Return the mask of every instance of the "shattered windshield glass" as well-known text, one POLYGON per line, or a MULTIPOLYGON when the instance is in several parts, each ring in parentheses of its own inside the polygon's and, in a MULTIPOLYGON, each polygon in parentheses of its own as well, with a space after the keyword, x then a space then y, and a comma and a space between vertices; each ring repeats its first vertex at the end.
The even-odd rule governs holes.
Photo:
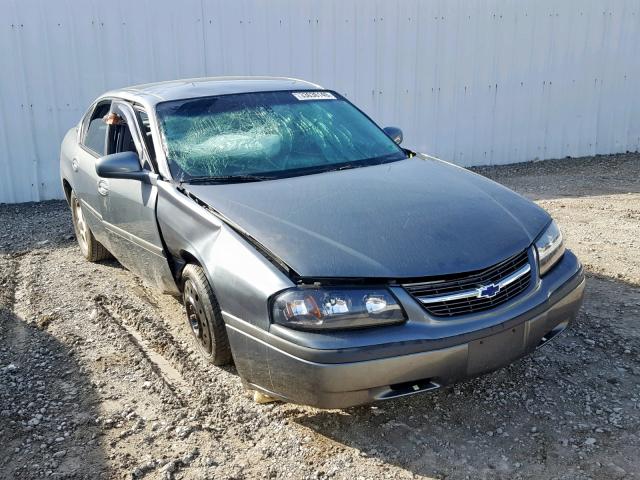
POLYGON ((208 178, 232 180, 236 178, 273 178, 394 161, 406 158, 405 152, 355 107, 335 93, 326 91, 313 91, 297 92, 281 91, 225 95, 159 103, 156 108, 166 153, 173 177, 181 181, 208 178))

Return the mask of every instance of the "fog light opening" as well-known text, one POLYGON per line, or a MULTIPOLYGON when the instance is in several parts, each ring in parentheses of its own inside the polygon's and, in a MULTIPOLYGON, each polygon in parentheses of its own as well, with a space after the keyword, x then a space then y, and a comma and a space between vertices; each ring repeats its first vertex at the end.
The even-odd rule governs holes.
POLYGON ((423 379, 415 381, 406 382, 390 385, 387 390, 377 398, 383 399, 399 397, 433 390, 440 388, 442 386, 431 379, 423 379))
POLYGON ((559 324, 551 330, 544 335, 540 340, 536 348, 540 348, 548 343, 567 328, 568 324, 568 320, 559 324))

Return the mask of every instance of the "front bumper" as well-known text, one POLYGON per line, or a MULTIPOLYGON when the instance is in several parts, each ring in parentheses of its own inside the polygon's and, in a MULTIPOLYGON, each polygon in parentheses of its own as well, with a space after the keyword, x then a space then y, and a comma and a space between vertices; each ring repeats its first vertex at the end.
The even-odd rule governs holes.
MULTIPOLYGON (((240 375, 247 386, 286 401, 324 408, 341 408, 428 391, 502 367, 543 345, 566 328, 575 318, 582 302, 585 282, 582 268, 574 255, 568 251, 557 266, 528 292, 520 302, 456 325, 455 321, 430 319, 417 304, 407 309, 411 318, 404 327, 371 329, 386 334, 387 342, 362 345, 362 336, 370 343, 369 333, 363 330, 360 334, 309 334, 293 332, 292 337, 286 338, 291 332, 267 332, 224 313, 235 362, 240 375), (429 337, 426 332, 438 331, 439 326, 457 334, 437 338, 429 337), (350 346, 345 347, 345 339, 350 339, 350 346), (329 343, 317 345, 320 340, 329 343)), ((407 298, 402 303, 412 301, 407 298)))

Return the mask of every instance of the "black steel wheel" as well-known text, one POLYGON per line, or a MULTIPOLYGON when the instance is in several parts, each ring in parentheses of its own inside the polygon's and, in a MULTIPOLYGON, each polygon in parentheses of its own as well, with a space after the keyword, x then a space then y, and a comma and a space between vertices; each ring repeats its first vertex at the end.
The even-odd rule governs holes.
POLYGON ((194 337, 196 348, 209 362, 215 365, 222 365, 230 363, 232 357, 226 330, 219 306, 214 294, 203 270, 199 265, 189 264, 184 268, 182 276, 183 282, 183 301, 186 312, 188 325, 194 337))

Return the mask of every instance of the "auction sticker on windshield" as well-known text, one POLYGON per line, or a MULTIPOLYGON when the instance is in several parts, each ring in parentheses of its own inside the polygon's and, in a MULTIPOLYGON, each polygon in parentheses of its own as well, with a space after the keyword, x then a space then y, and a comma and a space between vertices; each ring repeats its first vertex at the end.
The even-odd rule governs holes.
POLYGON ((291 94, 299 100, 322 100, 337 99, 332 93, 324 91, 307 91, 305 92, 293 92, 291 94))

